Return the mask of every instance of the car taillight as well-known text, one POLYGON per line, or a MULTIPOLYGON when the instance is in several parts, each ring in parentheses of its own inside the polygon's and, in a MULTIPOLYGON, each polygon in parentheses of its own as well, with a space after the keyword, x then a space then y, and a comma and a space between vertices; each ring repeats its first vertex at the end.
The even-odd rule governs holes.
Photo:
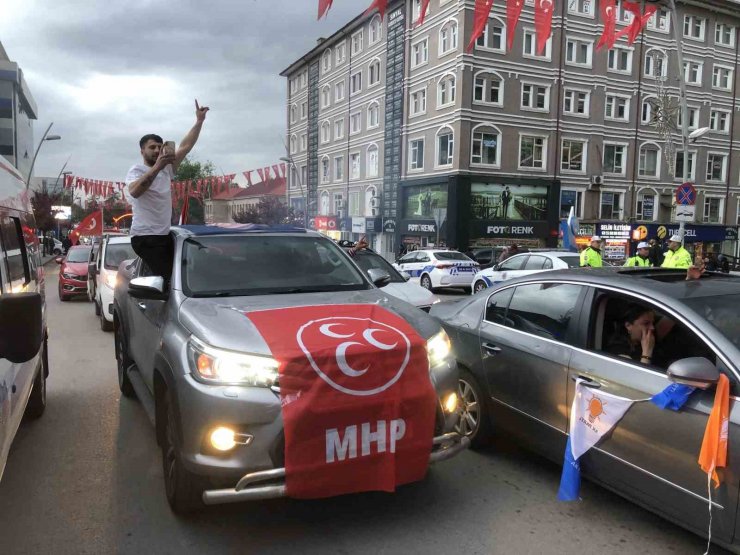
POLYGON ((447 264, 443 263, 441 264, 437 263, 435 267, 439 269, 449 269, 453 267, 455 265, 451 264, 447 264))

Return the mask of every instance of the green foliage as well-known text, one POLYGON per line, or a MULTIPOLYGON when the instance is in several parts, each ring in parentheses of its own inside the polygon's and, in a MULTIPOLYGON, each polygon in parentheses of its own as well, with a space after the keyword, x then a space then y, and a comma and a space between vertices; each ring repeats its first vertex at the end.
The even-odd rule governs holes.
POLYGON ((55 198, 45 192, 35 192, 31 198, 31 202, 37 226, 41 231, 46 232, 56 228, 56 222, 52 208, 55 198))
MULTIPOLYGON (((215 165, 210 161, 203 163, 190 159, 186 157, 179 166, 173 181, 191 181, 213 176, 215 175, 215 165)), ((203 224, 205 220, 205 213, 202 199, 191 196, 189 201, 188 216, 188 224, 203 224)), ((173 223, 178 223, 184 200, 179 200, 176 204, 173 213, 173 223)))

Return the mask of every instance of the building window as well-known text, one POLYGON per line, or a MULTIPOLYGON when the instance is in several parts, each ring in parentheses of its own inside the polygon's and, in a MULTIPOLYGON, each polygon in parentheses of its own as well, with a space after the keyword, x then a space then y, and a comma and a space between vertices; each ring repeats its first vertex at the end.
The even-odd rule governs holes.
MULTIPOLYGON (((373 216, 377 215, 377 210, 376 206, 378 205, 377 191, 375 187, 369 187, 365 192, 365 207, 364 216, 373 216)), ((359 204, 359 198, 358 201, 359 204)))
POLYGON ((369 86, 374 86, 380 83, 381 75, 381 64, 379 60, 375 60, 370 63, 368 70, 368 76, 369 86))
POLYGON ((564 95, 564 102, 563 111, 567 114, 572 115, 589 116, 590 95, 589 92, 566 89, 564 95))
POLYGON ((668 64, 667 59, 664 53, 656 50, 652 50, 646 53, 645 58, 644 75, 648 77, 657 78, 667 77, 668 64))
POLYGON ((380 15, 376 15, 372 20, 369 26, 369 44, 371 45, 375 44, 381 40, 382 34, 382 23, 380 15))
POLYGON ((731 67, 715 65, 713 69, 713 81, 712 86, 715 88, 728 91, 732 89, 733 83, 734 71, 731 67))
POLYGON ((657 146, 651 145, 645 145, 641 147, 639 155, 639 167, 638 172, 639 176, 656 178, 660 176, 660 150, 657 146))
MULTIPOLYGON (((684 172, 684 164, 683 166, 684 155, 683 151, 679 149, 676 153, 675 158, 674 177, 678 180, 683 180, 684 172)), ((696 152, 689 152, 688 163, 688 180, 695 181, 696 176, 695 172, 696 164, 696 152)))
POLYGON ((608 70, 613 72, 624 73, 632 73, 632 59, 633 53, 631 49, 616 47, 608 51, 608 70))
POLYGON ((684 74, 685 80, 687 84, 696 85, 702 85, 703 62, 685 61, 684 64, 684 74))
POLYGON ((409 150, 410 154, 409 161, 409 166, 410 170, 422 170, 424 167, 424 146, 425 142, 424 139, 416 139, 410 141, 410 146, 409 150))
POLYGON ((343 215, 343 197, 342 193, 333 193, 333 200, 334 214, 340 217, 344 216, 343 215))
POLYGON ((361 127, 362 119, 362 112, 357 112, 350 115, 350 134, 356 134, 362 132, 362 125, 361 127))
POLYGON ((321 98, 321 106, 323 110, 329 107, 331 102, 331 92, 329 86, 322 87, 321 98))
POLYGON ((322 183, 328 183, 330 180, 330 163, 329 158, 325 156, 321 161, 321 177, 322 183))
POLYGON ((359 179, 361 176, 361 167, 360 169, 361 162, 360 157, 360 153, 351 153, 350 156, 350 179, 359 179))
POLYGON ((335 84, 335 102, 338 102, 344 100, 345 96, 345 89, 346 89, 344 80, 339 82, 335 84))
POLYGON ((522 86, 522 90, 521 107, 527 109, 545 111, 549 111, 549 87, 545 86, 523 83, 522 86))
POLYGON ((503 85, 502 81, 498 76, 491 74, 480 74, 475 78, 474 85, 474 102, 479 103, 493 104, 499 106, 503 104, 503 85))
POLYGON ((329 122, 323 122, 321 128, 321 142, 324 144, 331 142, 331 130, 329 122))
POLYGON ((642 106, 641 120, 643 124, 649 124, 652 120, 652 104, 648 100, 644 100, 642 106))
POLYGON ((684 37, 700 41, 704 41, 705 35, 706 20, 697 16, 689 15, 684 15, 684 31, 683 33, 684 37))
POLYGON ((629 121, 630 109, 630 99, 628 98, 609 94, 606 96, 605 109, 605 118, 614 120, 625 121, 629 121))
POLYGON ((724 198, 720 197, 705 197, 704 206, 703 223, 715 223, 719 224, 723 223, 723 204, 724 198))
POLYGON ((735 48, 736 27, 730 25, 717 23, 715 29, 715 42, 717 45, 735 48))
POLYGON ((326 50, 322 56, 322 74, 324 74, 328 73, 331 69, 331 52, 332 51, 326 50))
POLYGON ((456 21, 450 21, 441 27, 439 34, 439 55, 441 56, 456 50, 458 46, 458 26, 456 21))
POLYGON ((569 217, 571 208, 575 208, 575 213, 576 217, 581 217, 582 213, 583 199, 583 191, 561 189, 560 212, 560 218, 564 219, 569 217))
POLYGON ((296 105, 292 105, 290 109, 290 119, 291 123, 295 123, 297 119, 297 107, 296 105))
MULTIPOLYGON (((694 130, 698 128, 699 116, 699 108, 693 107, 688 107, 688 115, 689 119, 688 128, 690 130, 694 130)), ((679 129, 683 126, 682 119, 682 111, 679 109, 677 119, 677 126, 679 129)))
POLYGON ((546 45, 545 52, 541 55, 537 55, 537 40, 536 31, 529 29, 525 29, 523 36, 523 55, 526 57, 550 60, 551 56, 552 38, 549 38, 546 45))
POLYGON ((712 131, 714 131, 725 134, 729 134, 730 120, 730 113, 726 111, 717 110, 713 109, 710 113, 710 127, 712 131))
POLYGON ((709 181, 724 182, 726 178, 726 174, 727 154, 708 153, 706 180, 709 181))
POLYGON ((378 177, 379 173, 379 148, 375 145, 370 145, 367 150, 367 177, 371 178, 378 177))
POLYGON ((573 65, 587 67, 591 67, 592 63, 593 46, 593 42, 571 38, 568 38, 566 42, 566 63, 573 65))
POLYGON ((505 34, 505 28, 503 24, 496 20, 489 20, 483 34, 477 39, 476 44, 477 48, 493 50, 500 52, 504 52, 506 43, 505 34))
POLYGON ((581 172, 585 172, 586 168, 585 162, 586 142, 581 140, 563 139, 562 142, 561 165, 561 170, 566 171, 581 172))
POLYGON ((626 145, 611 144, 605 143, 604 146, 604 158, 603 167, 605 173, 618 175, 622 176, 625 175, 626 161, 626 145))
POLYGON ((335 140, 342 139, 344 136, 344 128, 345 130, 344 117, 335 121, 334 130, 335 140))
POLYGON ((415 116, 426 113, 426 88, 411 92, 411 102, 410 115, 415 116))
POLYGON ((344 156, 334 157, 334 181, 340 181, 344 179, 344 156))
POLYGON ((424 64, 428 63, 428 39, 424 38, 422 41, 415 43, 412 47, 412 67, 417 67, 424 64))
POLYGON ((601 218, 605 220, 619 220, 621 217, 621 203, 622 197, 621 193, 607 192, 601 192, 601 218))
POLYGON ((438 151, 437 166, 449 166, 453 164, 454 156, 454 136, 453 132, 450 128, 446 128, 439 132, 437 139, 438 151))
POLYGON ((301 180, 299 184, 301 186, 305 183, 307 182, 307 167, 308 166, 305 165, 301 166, 301 180))
POLYGON ((360 93, 362 89, 362 72, 360 71, 353 74, 350 79, 350 96, 360 93))
POLYGON ((594 15, 595 0, 568 0, 568 12, 574 14, 585 16, 593 17, 594 15))
POLYGON ((740 199, 738 199, 737 209, 736 216, 736 223, 739 224, 740 224, 740 199))
POLYGON ((472 133, 472 151, 471 162, 474 164, 480 164, 494 166, 500 166, 499 154, 500 152, 500 133, 496 130, 492 128, 479 128, 472 133))
POLYGON ((438 86, 438 108, 454 104, 456 97, 456 80, 455 76, 451 75, 450 76, 446 76, 441 79, 438 86))
POLYGON ((372 103, 368 108, 368 129, 371 129, 379 127, 379 103, 372 103))
POLYGON ((524 135, 520 137, 520 146, 519 167, 529 169, 544 169, 545 152, 546 144, 546 137, 526 136, 524 135))
POLYGON ((330 198, 328 192, 324 191, 321 195, 320 214, 325 216, 329 215, 330 209, 330 198))
POLYGON ((306 101, 301 104, 301 119, 303 120, 307 118, 308 116, 308 105, 307 101, 306 101))
POLYGON ((297 136, 294 135, 290 137, 290 149, 291 153, 296 153, 298 149, 298 141, 297 136))
MULTIPOLYGON (((421 15, 422 0, 414 0, 413 5, 413 20, 414 22, 418 21, 421 15)), ((429 14, 429 4, 427 3, 426 9, 425 16, 429 14)))
POLYGON ((670 14, 667 8, 659 8, 651 18, 648 22, 648 28, 652 30, 661 32, 665 33, 669 32, 670 28, 670 14))
POLYGON ((344 63, 346 59, 346 43, 342 42, 335 47, 335 63, 338 65, 344 63))
POLYGON ((364 43, 364 34, 362 29, 353 35, 351 41, 351 51, 352 55, 356 55, 362 52, 364 43))
POLYGON ((654 221, 656 218, 656 195, 652 193, 639 193, 637 199, 636 216, 637 220, 644 221, 654 221))

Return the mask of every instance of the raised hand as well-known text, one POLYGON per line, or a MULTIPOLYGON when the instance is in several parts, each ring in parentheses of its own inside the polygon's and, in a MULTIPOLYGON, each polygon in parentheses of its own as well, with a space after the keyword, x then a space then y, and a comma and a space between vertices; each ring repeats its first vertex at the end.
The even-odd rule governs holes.
POLYGON ((154 166, 160 171, 169 165, 174 163, 176 159, 175 153, 167 149, 163 145, 160 151, 159 156, 154 166))
POLYGON ((204 107, 199 106, 197 99, 195 101, 196 114, 196 118, 198 122, 203 122, 206 118, 206 114, 209 110, 209 108, 204 106, 204 107))

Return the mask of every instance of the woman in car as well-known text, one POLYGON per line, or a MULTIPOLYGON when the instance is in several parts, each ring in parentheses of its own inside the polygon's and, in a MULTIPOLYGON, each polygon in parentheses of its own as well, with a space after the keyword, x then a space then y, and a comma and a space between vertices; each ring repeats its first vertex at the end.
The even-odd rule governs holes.
POLYGON ((644 305, 633 304, 628 306, 617 322, 615 331, 607 342, 606 351, 614 355, 634 360, 647 365, 652 364, 656 341, 655 316, 654 311, 644 305))

